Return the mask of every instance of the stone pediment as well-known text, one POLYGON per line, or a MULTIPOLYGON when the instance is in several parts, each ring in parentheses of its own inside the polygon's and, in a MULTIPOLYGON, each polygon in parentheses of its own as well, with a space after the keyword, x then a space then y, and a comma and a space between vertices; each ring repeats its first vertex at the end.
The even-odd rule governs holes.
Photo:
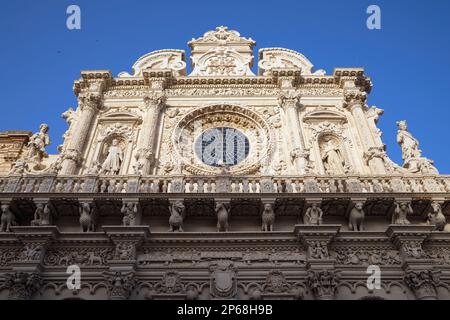
POLYGON ((143 56, 136 61, 132 68, 133 74, 131 75, 126 72, 119 73, 119 77, 128 77, 141 76, 143 70, 150 69, 169 69, 173 71, 174 75, 178 75, 182 76, 186 75, 186 69, 185 54, 184 50, 168 49, 151 52, 143 56))
MULTIPOLYGON (((254 62, 254 54, 253 50, 256 42, 250 38, 241 37, 240 33, 234 30, 230 30, 223 25, 214 30, 206 32, 203 36, 188 42, 191 52, 190 56, 192 71, 188 76, 203 77, 236 77, 255 76, 251 69, 254 62)), ((312 73, 313 65, 305 56, 298 52, 283 48, 264 48, 259 50, 258 76, 271 76, 273 70, 299 70, 302 75, 325 75, 325 71, 321 69, 312 73)), ((145 71, 152 71, 171 70, 175 77, 187 75, 186 68, 186 56, 184 50, 170 49, 165 49, 148 53, 137 60, 132 68, 132 74, 125 72, 119 73, 119 78, 127 78, 142 77, 145 71)))
MULTIPOLYGON (((302 54, 295 51, 283 48, 264 48, 259 50, 259 59, 258 68, 259 66, 258 75, 269 75, 272 69, 301 69, 301 73, 305 75, 311 75, 312 73, 313 64, 304 56, 302 54)), ((319 75, 323 75, 324 71, 319 69, 316 74, 319 75)))

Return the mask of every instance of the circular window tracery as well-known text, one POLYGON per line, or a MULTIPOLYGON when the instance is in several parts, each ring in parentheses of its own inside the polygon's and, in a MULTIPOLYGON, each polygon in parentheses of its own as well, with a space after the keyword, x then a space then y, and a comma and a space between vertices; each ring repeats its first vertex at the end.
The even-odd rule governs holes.
MULTIPOLYGON (((258 173, 261 166, 269 157, 273 149, 273 141, 272 132, 267 122, 257 113, 249 109, 240 106, 224 104, 220 105, 215 104, 197 108, 183 116, 176 125, 172 134, 172 139, 175 155, 174 161, 179 161, 184 171, 197 175, 216 175, 222 172, 220 166, 225 165, 229 167, 229 173, 233 175, 248 175, 258 173), (218 152, 209 156, 202 154, 207 146, 211 144, 211 136, 218 133, 223 135, 213 143, 223 142, 226 146, 222 151, 222 155, 218 152), (228 134, 230 141, 226 141, 228 134), (202 137, 206 132, 206 136, 202 137)), ((213 149, 220 150, 217 146, 209 146, 213 149)))
POLYGON ((228 127, 221 127, 217 128, 211 128, 202 133, 197 139, 195 143, 195 152, 198 158, 205 164, 209 166, 218 167, 223 165, 228 166, 234 166, 245 160, 249 154, 250 146, 249 139, 240 131, 236 129, 228 127))

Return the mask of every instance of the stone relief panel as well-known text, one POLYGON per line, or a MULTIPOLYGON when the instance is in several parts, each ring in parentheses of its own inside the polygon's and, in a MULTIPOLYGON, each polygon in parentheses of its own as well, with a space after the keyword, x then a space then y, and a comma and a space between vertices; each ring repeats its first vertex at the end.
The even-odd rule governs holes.
POLYGON ((138 253, 137 260, 138 266, 145 268, 153 266, 187 266, 192 265, 201 266, 205 266, 214 261, 227 260, 232 261, 237 265, 273 265, 304 265, 306 261, 306 256, 304 251, 298 248, 290 247, 270 248, 266 247, 259 250, 250 249, 234 250, 224 250, 224 248, 210 248, 210 250, 200 250, 181 248, 144 248, 142 252, 138 253))
POLYGON ((58 248, 52 248, 48 250, 44 258, 44 266, 64 267, 75 264, 81 266, 107 266, 107 261, 113 259, 114 255, 114 249, 107 247, 62 247, 58 248))
POLYGON ((363 246, 353 247, 335 246, 332 250, 332 256, 336 259, 336 263, 343 265, 363 266, 365 267, 369 265, 380 265, 397 266, 401 265, 402 261, 401 257, 398 251, 390 247, 385 247, 363 246))

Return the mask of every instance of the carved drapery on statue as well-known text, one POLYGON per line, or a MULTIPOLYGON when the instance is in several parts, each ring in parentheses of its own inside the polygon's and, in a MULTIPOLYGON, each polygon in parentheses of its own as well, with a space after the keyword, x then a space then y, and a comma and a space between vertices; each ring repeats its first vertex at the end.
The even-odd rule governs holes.
POLYGON ((49 128, 47 124, 41 124, 38 132, 31 136, 29 141, 28 146, 27 160, 29 163, 28 167, 33 170, 39 171, 44 169, 46 167, 42 163, 43 159, 48 156, 46 152, 45 147, 50 144, 50 139, 48 134, 49 128))
POLYGON ((413 137, 411 133, 407 129, 407 121, 398 121, 397 124, 398 130, 397 137, 397 141, 400 145, 402 150, 402 157, 404 161, 404 166, 410 173, 437 174, 438 172, 434 166, 432 160, 422 157, 422 152, 419 148, 419 141, 413 137))
POLYGON ((342 175, 346 174, 349 170, 342 148, 338 139, 330 135, 324 135, 319 140, 319 144, 323 163, 326 173, 332 175, 342 175))
MULTIPOLYGON (((106 174, 113 175, 119 175, 123 163, 124 157, 123 148, 120 143, 121 141, 117 138, 113 138, 110 144, 105 142, 102 154, 103 158, 106 154, 106 158, 101 162, 102 164, 101 172, 106 174)), ((124 143, 122 140, 122 146, 124 143)))

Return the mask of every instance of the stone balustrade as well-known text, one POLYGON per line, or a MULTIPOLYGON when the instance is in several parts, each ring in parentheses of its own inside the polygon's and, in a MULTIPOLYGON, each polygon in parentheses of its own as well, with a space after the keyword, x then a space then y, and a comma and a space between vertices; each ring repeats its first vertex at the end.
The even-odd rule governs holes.
POLYGON ((304 176, 155 176, 102 176, 88 175, 84 176, 28 175, 22 176, 18 174, 0 178, 0 193, 138 193, 149 193, 153 194, 164 193, 265 193, 401 193, 445 193, 450 192, 450 176, 446 175, 422 176, 415 175, 398 177, 394 176, 304 176))

